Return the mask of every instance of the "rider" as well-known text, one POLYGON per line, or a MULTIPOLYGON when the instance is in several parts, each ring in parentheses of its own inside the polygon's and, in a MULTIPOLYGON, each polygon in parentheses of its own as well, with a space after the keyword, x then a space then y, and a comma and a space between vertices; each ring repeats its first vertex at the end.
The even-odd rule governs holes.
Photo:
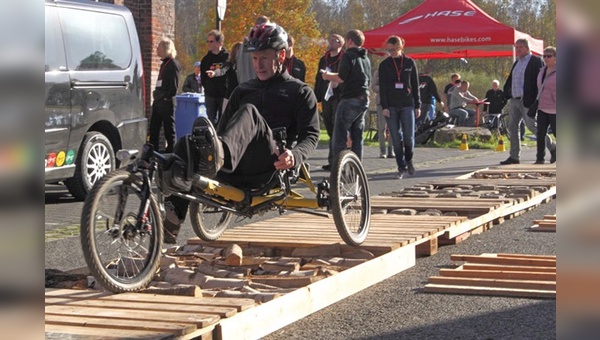
MULTIPOLYGON (((202 126, 210 130, 211 134, 218 137, 208 143, 217 161, 215 172, 206 170, 201 175, 218 179, 236 186, 256 187, 265 183, 275 170, 289 169, 301 165, 316 148, 320 132, 316 97, 312 89, 306 84, 290 76, 283 64, 286 56, 287 34, 282 27, 274 23, 258 24, 252 28, 244 44, 244 52, 251 53, 256 78, 241 84, 234 90, 215 132, 213 126, 207 118, 201 117, 194 122, 194 126, 202 126), (280 154, 276 147, 271 129, 285 127, 287 132, 287 150, 280 154)), ((189 201, 172 196, 167 198, 165 206, 166 211, 165 228, 165 243, 175 243, 180 227, 186 216, 189 201)))

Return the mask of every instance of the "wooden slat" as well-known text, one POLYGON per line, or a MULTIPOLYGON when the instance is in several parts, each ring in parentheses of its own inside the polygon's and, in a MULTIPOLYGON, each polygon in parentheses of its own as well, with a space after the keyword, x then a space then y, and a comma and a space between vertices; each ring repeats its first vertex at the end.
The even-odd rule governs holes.
POLYGON ((96 328, 104 328, 107 333, 114 332, 114 329, 123 330, 129 330, 148 331, 162 333, 169 333, 178 336, 189 334, 196 330, 195 325, 158 321, 110 319, 96 317, 84 316, 51 315, 45 314, 45 325, 55 325, 74 326, 96 328))
POLYGON ((151 339, 173 339, 173 334, 166 332, 160 333, 149 331, 132 330, 110 331, 104 328, 95 328, 71 326, 46 324, 45 329, 47 339, 63 339, 65 338, 64 334, 84 336, 92 337, 94 339, 144 339, 142 338, 151 339))
POLYGON ((494 257, 471 255, 451 255, 451 260, 456 261, 466 261, 476 263, 504 264, 524 265, 533 266, 542 266, 547 267, 552 266, 556 266, 556 260, 548 259, 524 258, 510 258, 494 257))
POLYGON ((497 271, 512 271, 535 272, 539 272, 556 273, 556 267, 550 267, 528 266, 502 265, 486 264, 470 263, 466 263, 461 266, 464 269, 482 270, 497 271))
POLYGON ((440 284, 469 286, 488 287, 519 288, 520 289, 551 290, 556 291, 556 281, 519 280, 497 279, 474 278, 470 278, 438 276, 433 276, 428 279, 428 283, 440 284))
POLYGON ((195 325, 199 328, 203 328, 216 323, 220 318, 217 314, 187 313, 183 312, 151 311, 137 310, 134 312, 128 309, 114 308, 102 308, 79 306, 51 305, 45 305, 45 313, 48 315, 69 315, 85 317, 97 317, 111 319, 135 320, 175 322, 195 325))
POLYGON ((236 308, 230 307, 199 306, 180 304, 165 304, 157 303, 131 302, 125 304, 119 301, 102 300, 98 299, 94 300, 75 300, 67 298, 59 298, 45 297, 45 304, 60 304, 64 305, 103 308, 115 308, 135 310, 164 311, 187 313, 194 312, 206 314, 215 314, 221 317, 229 317, 237 313, 236 308))
POLYGON ((462 270, 444 269, 440 269, 440 275, 444 276, 459 277, 489 278, 500 279, 516 279, 539 280, 551 280, 556 281, 556 273, 533 272, 513 271, 501 271, 471 270, 462 270))
POLYGON ((554 291, 537 290, 527 289, 516 289, 492 287, 481 287, 461 286, 449 285, 427 284, 424 288, 424 292, 437 293, 468 294, 479 295, 505 296, 514 297, 526 297, 545 298, 552 299, 556 298, 556 292, 554 291))

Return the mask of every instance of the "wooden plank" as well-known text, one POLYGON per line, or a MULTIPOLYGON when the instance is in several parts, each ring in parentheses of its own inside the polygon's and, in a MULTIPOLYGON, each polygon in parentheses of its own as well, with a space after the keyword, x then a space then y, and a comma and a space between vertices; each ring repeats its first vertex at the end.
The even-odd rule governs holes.
POLYGON ((497 257, 508 258, 513 258, 534 259, 543 259, 552 260, 556 261, 556 256, 554 255, 545 255, 525 254, 515 254, 500 253, 496 254, 493 254, 497 257))
POLYGON ((256 305, 255 301, 251 299, 235 298, 222 298, 218 297, 214 298, 195 298, 180 296, 171 296, 156 294, 125 293, 108 296, 102 299, 118 301, 129 302, 133 301, 138 302, 160 303, 169 304, 192 305, 206 306, 225 307, 235 308, 239 312, 253 307, 256 305))
POLYGON ((69 315, 87 317, 98 317, 111 319, 137 320, 175 322, 195 325, 199 328, 203 328, 216 323, 221 318, 217 315, 194 313, 159 311, 151 311, 137 310, 133 312, 127 309, 113 308, 112 309, 91 307, 56 305, 45 305, 45 313, 48 315, 69 315))
POLYGON ((92 337, 94 339, 123 339, 127 338, 132 339, 138 338, 139 339, 143 338, 150 339, 173 339, 173 334, 166 332, 160 333, 149 331, 132 330, 110 331, 104 328, 95 328, 71 326, 59 325, 45 325, 46 338, 58 338, 65 339, 64 335, 66 334, 92 337))
POLYGON ((474 278, 462 278, 438 276, 433 276, 428 279, 428 283, 451 285, 473 286, 484 287, 493 287, 514 288, 523 289, 546 290, 556 291, 556 281, 519 280, 474 278))
POLYGON ((536 272, 541 272, 556 273, 556 267, 549 267, 527 266, 504 265, 484 264, 470 263, 466 263, 462 265, 463 269, 483 270, 498 271, 513 271, 536 272))
POLYGON ((512 271, 499 271, 473 270, 466 270, 440 269, 440 276, 463 277, 485 278, 506 279, 542 280, 549 280, 556 281, 556 273, 555 273, 512 271))
POLYGON ((532 298, 539 298, 556 299, 556 291, 535 290, 503 288, 495 287, 478 287, 476 288, 468 286, 440 285, 434 284, 427 284, 424 288, 424 292, 435 293, 439 293, 462 294, 502 296, 532 298))
POLYGON ((59 298, 45 297, 45 304, 60 304, 64 305, 103 308, 114 308, 134 310, 165 311, 187 313, 194 312, 206 314, 215 314, 221 317, 229 317, 237 313, 236 308, 230 307, 200 306, 180 304, 145 303, 143 302, 130 302, 125 304, 120 301, 100 300, 75 300, 67 298, 59 298))
POLYGON ((224 340, 234 339, 239 340, 260 338, 304 317, 368 287, 384 280, 415 265, 415 250, 414 245, 409 245, 378 257, 360 265, 348 269, 325 280, 318 281, 304 288, 300 288, 277 299, 240 313, 230 318, 221 321, 215 329, 217 336, 224 340))
POLYGON ((169 333, 178 336, 182 336, 191 333, 196 330, 195 325, 168 322, 137 320, 109 319, 104 318, 85 316, 87 317, 64 315, 51 315, 45 314, 45 325, 56 325, 73 326, 97 328, 104 328, 107 333, 116 331, 127 330, 131 330, 148 331, 162 333, 169 333))
POLYGON ((494 257, 471 255, 466 255, 454 254, 450 256, 452 261, 466 261, 474 263, 502 264, 526 265, 531 266, 540 266, 547 267, 556 265, 556 259, 548 259, 526 258, 518 258, 494 257))

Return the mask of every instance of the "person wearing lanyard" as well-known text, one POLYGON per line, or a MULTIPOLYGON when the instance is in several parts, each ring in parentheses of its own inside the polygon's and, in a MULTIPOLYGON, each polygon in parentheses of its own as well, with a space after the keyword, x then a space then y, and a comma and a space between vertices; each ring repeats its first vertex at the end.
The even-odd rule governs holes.
MULTIPOLYGON (((335 117, 335 113, 339 101, 340 89, 337 83, 324 80, 318 71, 315 80, 315 86, 314 91, 317 97, 318 102, 322 103, 322 107, 321 116, 328 135, 330 137, 329 146, 328 163, 322 167, 323 170, 330 171, 332 162, 332 140, 335 117), (329 90, 329 96, 327 93, 329 90)), ((340 35, 336 34, 331 34, 328 40, 328 47, 325 55, 320 58, 318 66, 319 70, 323 69, 328 72, 332 72, 337 73, 339 64, 344 52, 342 48, 346 40, 340 35)))
POLYGON ((412 175, 416 172, 412 161, 414 152, 415 126, 415 121, 420 115, 420 100, 418 70, 414 60, 404 55, 402 51, 404 47, 404 40, 397 36, 391 36, 387 39, 386 46, 389 57, 382 61, 379 68, 379 83, 382 112, 387 122, 393 144, 398 171, 397 178, 401 179, 405 171, 412 175))
POLYGON ((176 141, 173 99, 177 92, 181 67, 179 63, 175 58, 177 54, 174 43, 170 38, 163 38, 159 43, 156 50, 157 55, 161 58, 162 62, 160 67, 155 89, 153 93, 152 115, 151 116, 149 134, 149 142, 154 146, 157 151, 160 150, 159 144, 160 128, 163 126, 166 144, 165 152, 169 153, 172 152, 176 141))

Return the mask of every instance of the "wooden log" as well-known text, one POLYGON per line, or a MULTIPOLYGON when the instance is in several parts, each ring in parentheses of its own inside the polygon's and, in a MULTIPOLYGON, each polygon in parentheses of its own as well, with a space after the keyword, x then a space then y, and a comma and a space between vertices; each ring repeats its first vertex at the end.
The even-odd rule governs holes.
POLYGON ((229 270, 216 268, 204 262, 202 262, 195 268, 197 272, 215 277, 224 278, 243 278, 245 274, 234 272, 229 270))
POLYGON ((189 269, 179 268, 174 268, 166 271, 162 277, 164 281, 174 284, 186 284, 195 285, 203 287, 206 283, 212 277, 189 269))
POLYGON ((449 285, 427 284, 424 288, 424 292, 439 293, 466 294, 497 296, 523 297, 536 298, 543 298, 556 299, 556 291, 536 290, 504 288, 492 287, 481 287, 459 286, 449 285))
POLYGON ((223 289, 227 289, 240 288, 246 285, 249 285, 249 280, 236 279, 230 278, 210 278, 199 287, 206 289, 217 289, 215 288, 223 289))
POLYGON ((496 287, 509 288, 526 289, 547 290, 556 291, 556 281, 519 280, 497 279, 475 278, 459 278, 453 277, 433 276, 428 279, 429 283, 439 284, 468 286, 487 287, 496 287))
POLYGON ((264 303, 272 300, 281 296, 283 294, 277 293, 271 293, 267 292, 253 293, 243 292, 237 291, 226 290, 217 292, 216 297, 244 298, 249 298, 253 299, 257 302, 264 303))
POLYGON ((290 271, 291 272, 299 270, 300 266, 300 262, 293 262, 273 261, 265 261, 261 266, 261 268, 265 271, 269 272, 273 272, 290 271))
POLYGON ((143 293, 152 294, 169 295, 187 296, 196 297, 202 297, 202 291, 199 286, 193 285, 189 285, 180 284, 176 285, 172 285, 171 287, 153 287, 151 286, 138 292, 143 293))
POLYGON ((233 244, 224 249, 223 256, 225 257, 225 261, 227 265, 235 266, 239 266, 242 265, 243 253, 242 249, 239 245, 235 244, 233 244))

